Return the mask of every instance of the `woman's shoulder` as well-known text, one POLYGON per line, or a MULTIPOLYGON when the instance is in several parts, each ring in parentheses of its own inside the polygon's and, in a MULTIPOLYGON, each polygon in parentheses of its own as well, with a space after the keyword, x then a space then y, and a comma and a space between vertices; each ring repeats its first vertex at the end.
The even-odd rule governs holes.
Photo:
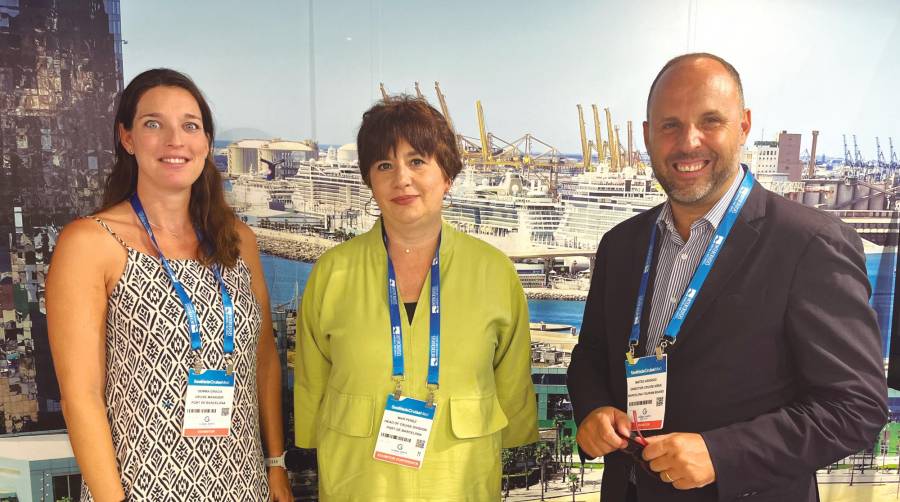
POLYGON ((116 224, 117 220, 114 213, 103 211, 91 215, 77 218, 66 225, 60 234, 55 245, 53 253, 53 261, 58 264, 65 263, 78 264, 78 267, 87 269, 94 268, 104 270, 118 264, 125 256, 124 250, 128 249, 126 242, 112 227, 122 227, 116 224))

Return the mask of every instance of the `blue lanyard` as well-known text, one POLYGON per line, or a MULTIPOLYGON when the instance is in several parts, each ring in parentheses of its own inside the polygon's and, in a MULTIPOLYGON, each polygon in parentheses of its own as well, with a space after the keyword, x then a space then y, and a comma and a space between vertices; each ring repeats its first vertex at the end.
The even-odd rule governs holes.
MULTIPOLYGON (((440 275, 439 256, 441 237, 439 236, 431 267, 430 321, 429 328, 429 358, 427 380, 430 392, 429 397, 429 404, 433 404, 434 390, 438 388, 439 376, 440 352, 440 275)), ((382 226, 382 235, 387 255, 388 275, 388 293, 392 343, 392 375, 396 382, 395 398, 399 399, 401 391, 401 382, 405 373, 403 347, 401 331, 401 318, 395 270, 388 251, 388 241, 387 236, 382 226)))
MULTIPOLYGON (((734 194, 727 210, 693 275, 672 317, 666 327, 660 346, 663 351, 667 345, 675 344, 683 323, 708 276, 737 218, 749 195, 754 183, 754 179, 751 173, 747 170, 736 193, 734 194)), ((650 242, 643 269, 629 342, 629 354, 633 357, 635 349, 639 343, 641 320, 657 234, 657 225, 654 221, 651 233, 650 242)))
MULTIPOLYGON (((130 199, 131 205, 144 227, 158 254, 160 260, 186 312, 191 341, 192 350, 199 351, 202 345, 200 329, 200 321, 195 306, 182 285, 177 278, 163 254, 156 240, 150 224, 136 192, 130 199)), ((224 334, 223 348, 226 355, 232 353, 234 349, 234 304, 226 288, 218 266, 213 266, 213 272, 219 284, 223 300, 224 334)), ((198 242, 203 242, 202 235, 197 231, 198 242)))

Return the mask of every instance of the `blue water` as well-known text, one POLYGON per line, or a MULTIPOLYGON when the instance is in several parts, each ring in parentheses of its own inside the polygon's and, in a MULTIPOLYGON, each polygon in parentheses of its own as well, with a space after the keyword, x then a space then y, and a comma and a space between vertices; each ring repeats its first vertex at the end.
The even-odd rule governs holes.
MULTIPOLYGON (((291 302, 294 296, 295 286, 301 296, 313 264, 267 255, 261 257, 272 305, 285 304, 291 302)), ((532 322, 545 322, 551 324, 563 324, 573 326, 580 330, 585 301, 528 300, 530 315, 532 322)))
MULTIPOLYGON (((873 292, 871 302, 876 312, 882 335, 885 357, 888 353, 889 347, 888 343, 892 317, 896 255, 893 251, 880 254, 867 254, 866 265, 873 292)), ((285 304, 291 302, 295 294, 295 283, 298 296, 302 294, 312 267, 310 263, 294 261, 268 255, 262 255, 262 261, 272 305, 285 304)), ((531 321, 570 325, 580 330, 585 301, 528 300, 531 321)))

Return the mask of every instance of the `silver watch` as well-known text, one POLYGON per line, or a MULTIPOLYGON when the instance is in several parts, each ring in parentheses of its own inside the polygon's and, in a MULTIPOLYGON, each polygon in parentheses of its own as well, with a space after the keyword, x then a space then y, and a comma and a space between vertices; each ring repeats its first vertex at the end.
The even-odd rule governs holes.
POLYGON ((286 449, 280 456, 274 457, 265 458, 265 463, 266 467, 279 467, 286 468, 285 461, 286 449))

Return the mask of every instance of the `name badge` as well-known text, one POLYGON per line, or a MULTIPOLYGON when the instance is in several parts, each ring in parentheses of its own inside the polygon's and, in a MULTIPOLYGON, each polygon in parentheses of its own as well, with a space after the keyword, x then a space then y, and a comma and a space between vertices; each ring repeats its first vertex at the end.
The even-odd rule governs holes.
POLYGON ((627 385, 627 414, 629 418, 637 415, 638 428, 642 430, 659 430, 663 428, 665 412, 665 408, 667 377, 667 355, 663 354, 661 360, 655 355, 635 359, 633 364, 625 360, 625 370, 627 385))
POLYGON ((184 437, 229 437, 231 427, 235 379, 233 374, 229 374, 223 370, 202 370, 188 369, 188 383, 183 426, 182 431, 184 437))
POLYGON ((375 447, 374 459, 406 467, 419 469, 424 459, 426 447, 433 423, 436 406, 428 406, 426 402, 406 397, 395 399, 393 395, 388 395, 387 401, 375 447))

